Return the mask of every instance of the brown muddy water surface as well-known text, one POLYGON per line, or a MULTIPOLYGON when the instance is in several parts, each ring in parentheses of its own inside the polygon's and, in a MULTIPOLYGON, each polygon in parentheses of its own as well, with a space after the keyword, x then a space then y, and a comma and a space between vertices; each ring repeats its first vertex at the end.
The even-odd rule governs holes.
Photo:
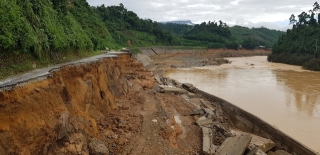
POLYGON ((227 58, 233 63, 219 66, 209 66, 196 68, 180 69, 171 69, 166 71, 166 76, 184 83, 191 83, 200 89, 224 99, 249 112, 259 117, 315 151, 320 153, 320 72, 312 72, 301 69, 301 67, 267 62, 267 56, 257 56, 253 57, 227 58))

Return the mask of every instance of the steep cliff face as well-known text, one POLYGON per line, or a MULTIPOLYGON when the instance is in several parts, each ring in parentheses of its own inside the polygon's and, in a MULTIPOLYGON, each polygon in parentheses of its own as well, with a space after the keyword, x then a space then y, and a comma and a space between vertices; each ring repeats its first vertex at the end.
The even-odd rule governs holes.
MULTIPOLYGON (((61 69, 52 72, 51 76, 43 80, 35 80, 23 85, 17 86, 13 89, 0 92, 0 154, 81 154, 104 154, 108 153, 108 148, 103 142, 102 134, 97 124, 98 120, 107 116, 109 112, 117 107, 116 98, 120 98, 126 96, 129 90, 130 81, 143 76, 138 73, 147 71, 143 67, 141 63, 136 62, 127 55, 120 55, 119 58, 105 58, 93 63, 62 67, 61 69)), ((153 83, 152 76, 148 77, 142 77, 150 81, 145 83, 140 83, 144 87, 151 87, 153 83)))

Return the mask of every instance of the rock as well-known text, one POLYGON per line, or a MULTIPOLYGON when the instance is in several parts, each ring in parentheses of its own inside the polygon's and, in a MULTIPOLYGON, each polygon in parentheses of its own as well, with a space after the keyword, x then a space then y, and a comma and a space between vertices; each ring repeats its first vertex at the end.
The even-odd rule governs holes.
POLYGON ((172 93, 181 94, 185 94, 188 92, 186 90, 179 88, 171 86, 169 86, 159 85, 161 89, 160 92, 165 93, 172 93))
POLYGON ((220 133, 225 137, 230 137, 235 135, 233 134, 232 134, 230 129, 218 124, 214 124, 214 129, 217 130, 215 131, 220 133))
POLYGON ((190 112, 191 117, 192 116, 196 115, 200 115, 202 113, 199 111, 202 111, 198 109, 194 109, 194 110, 190 112))
POLYGON ((258 147, 255 146, 254 148, 249 151, 246 155, 255 155, 258 150, 258 147))
POLYGON ((196 123, 200 126, 202 127, 203 126, 208 125, 213 123, 213 120, 212 119, 208 119, 204 116, 203 116, 199 118, 196 123))
POLYGON ((173 85, 174 85, 179 88, 182 88, 182 84, 176 80, 172 80, 173 85))
POLYGON ((205 113, 209 115, 211 116, 209 117, 214 117, 215 115, 215 113, 211 110, 207 108, 202 108, 205 113))
POLYGON ((195 93, 197 89, 197 88, 193 86, 193 85, 188 83, 184 83, 183 85, 182 83, 182 87, 187 90, 193 93, 195 93))
MULTIPOLYGON (((276 145, 272 140, 268 139, 258 136, 251 134, 250 135, 252 136, 252 139, 250 143, 249 148, 250 150, 253 149, 254 146, 257 146, 262 152, 266 152, 270 150, 276 146, 276 145)), ((246 134, 250 134, 245 132, 244 132, 237 130, 232 130, 231 132, 236 135, 246 134)))
POLYGON ((194 93, 188 92, 188 96, 191 98, 197 97, 196 96, 194 93))
POLYGON ((89 147, 90 153, 92 155, 105 155, 109 153, 109 151, 105 144, 101 141, 95 138, 91 138, 93 139, 90 139, 89 147))
POLYGON ((215 111, 217 109, 214 108, 208 103, 204 100, 202 99, 200 99, 200 102, 202 105, 204 107, 211 110, 211 111, 215 111))
POLYGON ((254 145, 250 142, 249 146, 248 147, 249 150, 252 150, 249 152, 253 152, 253 154, 251 155, 268 155, 258 147, 254 145))
POLYGON ((243 155, 244 152, 248 146, 252 138, 250 135, 238 135, 238 136, 227 138, 219 148, 218 147, 217 154, 220 155, 243 155))
POLYGON ((163 84, 159 75, 155 74, 157 75, 154 75, 154 79, 161 85, 163 84))
POLYGON ((202 128, 203 138, 203 153, 207 155, 213 155, 215 153, 216 147, 215 145, 211 143, 212 132, 210 128, 204 127, 202 128))

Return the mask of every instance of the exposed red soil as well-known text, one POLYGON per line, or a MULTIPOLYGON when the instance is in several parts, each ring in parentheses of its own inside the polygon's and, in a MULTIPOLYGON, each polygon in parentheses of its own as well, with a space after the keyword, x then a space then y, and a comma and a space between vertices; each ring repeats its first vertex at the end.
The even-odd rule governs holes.
POLYGON ((0 154, 19 154, 23 155, 34 154, 156 154, 193 154, 201 152, 201 130, 195 123, 193 117, 186 115, 194 108, 185 106, 185 101, 179 95, 171 94, 159 94, 152 89, 155 83, 152 72, 147 71, 141 63, 126 55, 122 55, 118 58, 104 59, 94 63, 63 67, 58 71, 54 71, 51 76, 44 80, 31 82, 17 87, 11 90, 0 92, 0 154), (174 118, 175 114, 181 116, 181 124, 177 124, 174 118))

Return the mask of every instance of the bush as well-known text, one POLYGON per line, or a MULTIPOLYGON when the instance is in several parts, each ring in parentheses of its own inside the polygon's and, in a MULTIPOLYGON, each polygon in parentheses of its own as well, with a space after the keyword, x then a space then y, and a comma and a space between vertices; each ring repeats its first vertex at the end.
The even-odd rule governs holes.
POLYGON ((304 64, 303 67, 303 68, 316 71, 320 71, 320 59, 318 59, 314 58, 304 64))

